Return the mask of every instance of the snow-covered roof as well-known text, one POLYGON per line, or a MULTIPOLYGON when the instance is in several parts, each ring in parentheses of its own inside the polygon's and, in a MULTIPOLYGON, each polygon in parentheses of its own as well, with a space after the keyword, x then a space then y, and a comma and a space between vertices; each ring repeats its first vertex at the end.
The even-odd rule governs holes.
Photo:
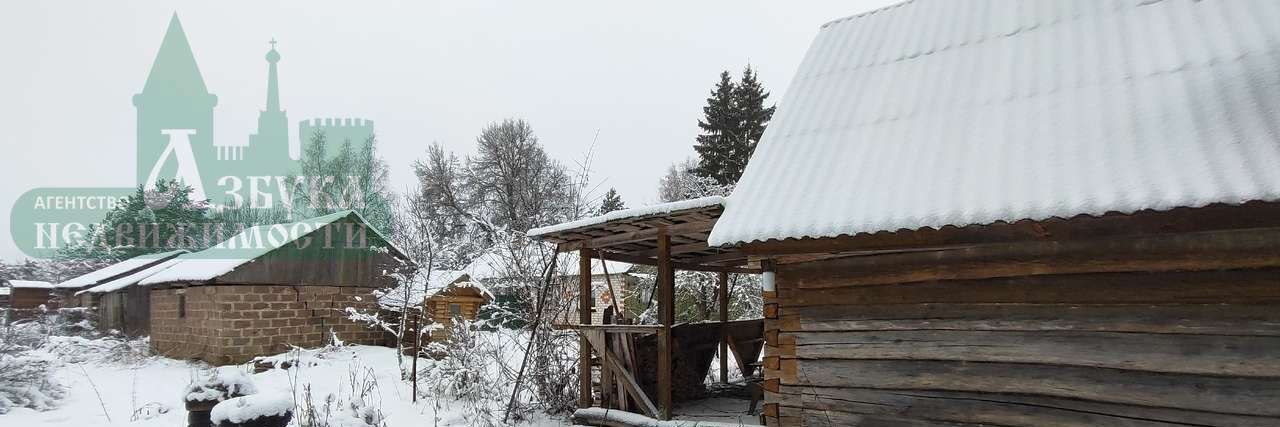
MULTIPOLYGON (((472 279, 477 280, 505 279, 511 277, 515 269, 508 257, 499 254, 493 251, 489 251, 472 261, 464 270, 472 279)), ((609 275, 624 274, 629 273, 635 266, 630 263, 615 261, 604 261, 604 266, 599 259, 592 259, 591 267, 593 276, 605 274, 606 266, 609 275)), ((570 275, 576 275, 579 261, 578 253, 574 252, 561 253, 557 262, 558 270, 570 275)), ((535 266, 539 269, 543 266, 535 266)))
POLYGON ((5 296, 10 295, 11 293, 11 288, 7 286, 4 286, 0 287, 0 295, 5 296))
MULTIPOLYGON (((226 274, 308 234, 327 225, 353 215, 357 217, 362 224, 369 225, 357 211, 346 210, 322 216, 290 223, 263 225, 246 228, 238 234, 203 251, 181 255, 177 259, 182 261, 137 282, 143 285, 189 281, 207 281, 226 274)), ((404 252, 395 246, 373 226, 366 227, 388 244, 403 257, 404 252)))
POLYGON ((183 261, 180 257, 174 257, 160 262, 137 271, 115 279, 107 281, 82 291, 76 292, 76 296, 86 293, 92 293, 96 294, 113 292, 133 285, 149 277, 167 269, 183 261))
POLYGON ((15 288, 47 289, 51 289, 55 287, 55 285, 46 281, 24 280, 7 280, 10 287, 15 288))
POLYGON ((489 299, 493 299, 496 298, 494 293, 484 285, 477 281, 464 280, 452 283, 442 288, 430 291, 426 296, 428 298, 432 297, 446 290, 451 289, 469 288, 474 289, 482 296, 489 299))
POLYGON ((819 237, 1074 216, 1280 199, 1280 38, 1280 1, 1161 1, 1157 0, 1021 2, 1007 4, 976 0, 917 0, 824 24, 812 44, 708 241, 714 245, 788 238, 819 237))
POLYGON ((102 281, 161 261, 187 252, 184 249, 160 253, 140 255, 79 276, 57 284, 56 288, 80 288, 97 284, 102 281))
POLYGON ((609 212, 603 215, 583 219, 529 230, 526 235, 533 237, 588 226, 595 225, 618 220, 664 214, 677 211, 701 208, 720 205, 724 204, 724 198, 719 196, 709 196, 700 198, 657 204, 609 212))
MULTIPOLYGON (((420 274, 410 286, 408 300, 412 303, 420 303, 426 298, 456 283, 466 282, 471 279, 465 271, 455 270, 432 270, 429 277, 424 280, 420 274)), ((405 298, 405 289, 401 287, 395 287, 380 297, 378 302, 385 307, 392 308, 401 306, 405 298)))

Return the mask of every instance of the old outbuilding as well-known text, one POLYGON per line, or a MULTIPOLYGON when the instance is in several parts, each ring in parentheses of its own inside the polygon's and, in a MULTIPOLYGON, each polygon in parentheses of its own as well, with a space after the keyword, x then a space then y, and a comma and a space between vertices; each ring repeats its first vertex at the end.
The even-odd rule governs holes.
POLYGON ((9 279, 0 284, 9 290, 8 307, 11 319, 16 319, 29 317, 41 311, 41 307, 48 310, 53 310, 58 308, 57 300, 53 296, 54 285, 46 281, 9 279))
POLYGON ((195 358, 217 364, 242 363, 252 358, 286 351, 291 346, 314 347, 339 340, 349 343, 377 345, 384 343, 382 332, 348 318, 347 309, 371 313, 378 311, 376 290, 390 286, 389 273, 411 261, 355 211, 343 211, 293 223, 251 227, 212 248, 178 257, 176 263, 138 282, 150 290, 151 343, 159 353, 176 358, 195 358))
POLYGON ((456 321, 475 321, 480 311, 481 307, 493 301, 496 296, 482 284, 469 280, 469 276, 463 275, 448 284, 438 289, 432 290, 423 302, 424 312, 439 327, 431 331, 430 336, 432 341, 447 340, 451 329, 456 321))
POLYGON ((1280 425, 1280 202, 1280 5, 1270 1, 1090 1, 994 3, 974 0, 916 0, 823 24, 711 235, 709 244, 746 253, 765 270, 766 303, 765 411, 769 425, 952 425, 1067 426, 1280 425))
POLYGON ((130 275, 186 252, 185 250, 177 250, 168 252, 140 255, 93 270, 81 275, 58 283, 54 286, 53 293, 63 307, 92 307, 95 303, 94 297, 98 295, 84 292, 86 290, 106 282, 130 275))
POLYGON ((57 285, 64 292, 68 289, 84 289, 64 298, 80 307, 90 308, 96 312, 99 330, 107 331, 117 331, 130 336, 144 336, 150 333, 150 289, 135 285, 140 281, 172 266, 179 262, 178 257, 188 252, 184 250, 177 250, 168 252, 138 256, 57 285))

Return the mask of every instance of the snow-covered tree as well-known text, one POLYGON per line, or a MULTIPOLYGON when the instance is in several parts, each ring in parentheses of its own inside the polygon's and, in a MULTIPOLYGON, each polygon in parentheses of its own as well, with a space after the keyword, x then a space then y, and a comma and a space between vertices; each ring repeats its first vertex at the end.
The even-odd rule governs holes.
POLYGON ((347 209, 358 211, 375 229, 390 233, 394 227, 392 205, 394 196, 389 183, 389 169, 385 162, 378 156, 376 135, 362 141, 344 141, 334 153, 328 151, 329 144, 325 133, 318 131, 305 137, 309 138, 300 160, 298 174, 288 180, 293 186, 290 207, 293 220, 309 218, 347 209))
POLYGON ((603 215, 610 212, 626 209, 625 204, 617 192, 615 188, 610 188, 603 197, 601 204, 596 214, 599 215, 603 215))

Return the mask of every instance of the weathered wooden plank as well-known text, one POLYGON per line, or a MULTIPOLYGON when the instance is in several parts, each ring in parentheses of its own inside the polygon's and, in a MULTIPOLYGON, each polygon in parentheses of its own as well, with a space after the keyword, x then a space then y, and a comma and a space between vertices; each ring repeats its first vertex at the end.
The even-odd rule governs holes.
POLYGON ((1280 336, 1280 306, 1264 304, 1174 304, 1170 305, 1132 304, 1085 305, 1075 304, 1028 304, 1008 303, 926 304, 902 304, 788 307, 781 315, 781 330, 786 332, 851 331, 968 330, 1016 331, 1086 331, 1265 336, 1280 336))
POLYGON ((1280 337, 1177 334, 1160 334, 1066 331, 918 331, 820 332, 793 333, 797 340, 796 357, 803 359, 916 359, 1049 364, 1212 375, 1270 377, 1280 379, 1280 337))
POLYGON ((588 248, 602 248, 639 241, 655 239, 660 234, 678 234, 688 232, 698 232, 711 230, 716 221, 705 221, 677 224, 662 228, 650 228, 639 231, 609 235, 604 237, 584 239, 575 239, 565 238, 566 241, 558 245, 559 250, 563 252, 588 248))
MULTIPOLYGON (((720 272, 717 276, 717 286, 718 318, 720 322, 719 347, 718 351, 719 359, 719 378, 721 383, 728 383, 728 343, 729 337, 725 328, 725 323, 728 319, 729 296, 728 289, 728 274, 724 272, 720 272)), ((744 365, 739 364, 740 367, 744 365)))
POLYGON ((1260 268, 1280 266, 1280 228, 1220 231, 1075 241, 1024 242, 1008 244, 971 246, 952 250, 849 257, 778 266, 779 281, 785 281, 795 288, 820 288, 834 286, 863 285, 941 280, 957 280, 1040 275, 1082 273, 1260 268))
POLYGON ((923 360, 805 360, 799 366, 798 381, 783 384, 820 387, 835 387, 1016 394, 1074 399, 1108 403, 1247 415, 1280 417, 1280 378, 1249 378, 1165 373, 1042 364, 990 363, 923 360))
POLYGON ((785 386, 778 398, 785 405, 808 407, 809 412, 836 420, 888 416, 943 422, 976 423, 987 425, 1066 427, 1120 426, 1129 427, 1213 426, 1253 427, 1273 426, 1280 422, 1278 418, 1228 414, 1217 412, 1189 411, 1177 408, 1161 408, 1009 394, 844 388, 821 388, 785 386))
MULTIPOLYGON (((594 300, 592 291, 591 272, 591 253, 589 249, 580 249, 579 254, 579 323, 584 325, 591 324, 591 308, 594 300)), ((584 408, 592 406, 594 399, 593 392, 591 362, 591 351, 587 336, 583 335, 580 340, 578 371, 579 375, 579 407, 584 408)))
MULTIPOLYGON (((639 385, 631 371, 624 367, 619 361, 620 357, 605 346, 605 331, 582 331, 583 336, 594 349, 601 354, 605 370, 609 370, 618 377, 619 382, 628 394, 640 404, 642 411, 649 416, 658 416, 659 411, 652 401, 639 385)), ((627 396, 623 395, 621 400, 626 401, 627 396)))
POLYGON ((956 280, 800 289, 794 288, 789 276, 779 273, 778 298, 787 308, 820 305, 916 304, 935 303, 958 304, 989 303, 1062 304, 1134 304, 1157 303, 1212 304, 1253 304, 1280 303, 1280 268, 1152 273, 1110 273, 991 278, 979 280, 956 280))
POLYGON ((674 369, 673 360, 673 347, 671 328, 674 324, 674 269, 669 252, 671 247, 667 229, 663 228, 657 236, 657 240, 659 252, 657 256, 658 270, 657 286, 658 296, 658 316, 661 327, 657 335, 658 359, 657 368, 658 418, 662 420, 670 420, 673 408, 672 391, 673 381, 672 377, 674 369))

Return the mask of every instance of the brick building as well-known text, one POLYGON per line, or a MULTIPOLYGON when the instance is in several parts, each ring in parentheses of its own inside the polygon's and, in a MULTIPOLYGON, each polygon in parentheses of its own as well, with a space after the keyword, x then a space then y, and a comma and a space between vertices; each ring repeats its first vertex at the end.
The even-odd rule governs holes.
POLYGON ((180 256, 174 265, 140 281, 138 285, 150 287, 151 342, 156 351, 169 357, 198 359, 217 364, 243 363, 257 356, 284 352, 291 346, 314 347, 330 343, 333 336, 346 343, 382 345, 383 333, 347 319, 346 308, 374 312, 378 309, 375 290, 389 285, 383 271, 405 264, 405 256, 355 212, 345 211, 294 223, 252 227, 210 249, 180 256))

